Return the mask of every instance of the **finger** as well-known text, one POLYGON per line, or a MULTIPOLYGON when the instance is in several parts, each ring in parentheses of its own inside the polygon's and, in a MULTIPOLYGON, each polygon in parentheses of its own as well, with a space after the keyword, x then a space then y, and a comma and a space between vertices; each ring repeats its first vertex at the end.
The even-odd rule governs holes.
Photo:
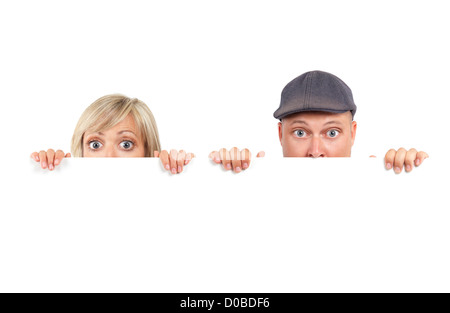
POLYGON ((70 158, 71 157, 71 153, 67 153, 65 156, 65 158, 70 158))
POLYGON ((405 159, 405 170, 406 172, 410 172, 413 168, 415 158, 416 160, 417 150, 413 148, 406 152, 405 159))
POLYGON ((244 149, 239 153, 241 153, 242 169, 246 169, 249 168, 251 159, 251 153, 248 149, 244 149))
POLYGON ((264 151, 260 151, 259 153, 258 151, 257 158, 260 157, 265 157, 265 152, 264 151))
POLYGON ((406 149, 402 148, 399 148, 394 158, 394 172, 398 174, 399 173, 401 173, 405 161, 405 157, 407 152, 406 149))
POLYGON ((61 150, 57 150, 55 156, 54 165, 56 166, 60 164, 65 155, 63 151, 61 150))
POLYGON ((170 164, 170 166, 172 174, 176 174, 177 172, 177 157, 178 153, 177 150, 173 149, 170 152, 169 160, 170 164))
POLYGON ((385 158, 385 166, 388 170, 392 168, 393 167, 394 159, 396 154, 396 150, 395 149, 391 149, 386 153, 385 158))
POLYGON ((224 148, 223 148, 219 150, 219 153, 220 159, 222 163, 225 170, 229 170, 232 168, 231 163, 230 153, 224 148))
POLYGON ((41 167, 42 169, 46 169, 47 167, 47 155, 45 151, 41 151, 39 152, 39 156, 41 167))
POLYGON ((39 154, 37 152, 33 152, 30 156, 31 158, 37 162, 39 162, 39 154))
POLYGON ((220 154, 219 151, 212 151, 209 155, 209 156, 216 164, 220 164, 221 162, 220 154))
POLYGON ((54 168, 54 163, 55 151, 53 149, 49 149, 47 152, 47 156, 48 168, 49 170, 53 170, 54 168))
POLYGON ((154 157, 157 157, 158 159, 159 155, 159 151, 154 151, 154 157))
POLYGON ((195 157, 194 153, 187 153, 185 163, 185 165, 189 164, 190 161, 195 157))
POLYGON ((167 151, 165 150, 164 150, 160 152, 160 156, 159 157, 163 165, 163 166, 166 170, 170 170, 169 155, 167 151))
POLYGON ((419 152, 418 153, 416 157, 415 164, 417 166, 418 166, 427 158, 430 156, 426 153, 427 152, 421 151, 419 152))
POLYGON ((183 171, 183 168, 186 157, 186 154, 184 150, 180 150, 177 157, 177 172, 180 173, 183 171))
POLYGON ((230 154, 232 166, 233 170, 237 173, 241 172, 242 168, 242 165, 240 152, 238 148, 237 147, 233 147, 230 151, 230 154))

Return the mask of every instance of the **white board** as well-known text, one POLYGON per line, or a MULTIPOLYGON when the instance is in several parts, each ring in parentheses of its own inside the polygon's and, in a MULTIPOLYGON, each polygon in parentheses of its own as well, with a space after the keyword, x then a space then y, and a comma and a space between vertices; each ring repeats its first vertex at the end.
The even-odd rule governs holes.
POLYGON ((382 159, 282 159, 267 158, 254 160, 249 169, 239 174, 226 172, 206 158, 196 158, 181 174, 173 175, 163 170, 157 159, 68 159, 54 172, 44 171, 33 161, 6 187, 5 196, 11 200, 0 212, 0 277, 0 291, 175 292, 216 292, 389 291, 448 291, 450 253, 447 246, 450 235, 448 206, 444 197, 447 187, 427 179, 436 168, 435 160, 428 160, 410 173, 397 175, 383 168, 382 159))

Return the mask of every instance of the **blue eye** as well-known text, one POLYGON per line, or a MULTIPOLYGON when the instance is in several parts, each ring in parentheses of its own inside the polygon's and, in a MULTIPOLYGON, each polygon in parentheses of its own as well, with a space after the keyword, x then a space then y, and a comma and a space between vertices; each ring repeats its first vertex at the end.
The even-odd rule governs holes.
POLYGON ((132 149, 134 145, 133 142, 127 140, 122 142, 121 141, 120 145, 123 149, 128 150, 132 149))
POLYGON ((327 133, 328 136, 332 138, 336 137, 337 135, 338 137, 339 131, 337 130, 329 130, 327 133))
POLYGON ((306 135, 305 131, 301 130, 297 130, 294 132, 295 136, 296 136, 301 138, 305 136, 306 135))
POLYGON ((89 147, 94 150, 96 150, 102 147, 102 144, 98 141, 93 141, 89 142, 89 147))

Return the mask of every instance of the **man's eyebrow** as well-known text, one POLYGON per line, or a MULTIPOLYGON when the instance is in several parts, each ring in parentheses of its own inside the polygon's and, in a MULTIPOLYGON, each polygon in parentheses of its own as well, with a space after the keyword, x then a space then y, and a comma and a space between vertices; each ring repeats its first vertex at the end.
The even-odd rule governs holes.
POLYGON ((309 124, 302 120, 296 120, 291 123, 292 124, 298 123, 307 125, 309 124))
POLYGON ((325 125, 332 124, 336 124, 343 125, 342 122, 333 120, 334 121, 330 121, 324 124, 325 125))

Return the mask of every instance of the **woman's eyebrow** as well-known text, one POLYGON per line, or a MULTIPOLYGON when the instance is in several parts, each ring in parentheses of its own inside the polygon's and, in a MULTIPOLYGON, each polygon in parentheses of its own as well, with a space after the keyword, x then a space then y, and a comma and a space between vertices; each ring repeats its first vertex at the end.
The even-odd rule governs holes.
POLYGON ((87 133, 86 136, 98 135, 103 136, 105 135, 101 132, 93 132, 91 133, 87 133))

